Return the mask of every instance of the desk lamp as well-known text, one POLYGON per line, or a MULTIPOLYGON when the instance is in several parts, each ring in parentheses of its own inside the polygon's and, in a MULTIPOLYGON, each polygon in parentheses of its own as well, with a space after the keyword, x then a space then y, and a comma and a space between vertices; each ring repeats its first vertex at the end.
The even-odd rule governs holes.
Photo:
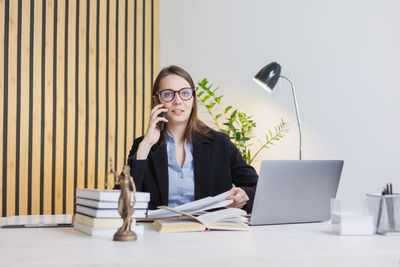
POLYGON ((286 80, 290 83, 292 90, 293 97, 295 106, 297 121, 299 133, 299 159, 302 160, 302 141, 301 128, 299 114, 296 97, 294 84, 289 78, 284 76, 280 75, 281 71, 281 66, 277 62, 273 62, 263 67, 253 78, 256 83, 269 92, 273 92, 276 84, 280 77, 286 80))

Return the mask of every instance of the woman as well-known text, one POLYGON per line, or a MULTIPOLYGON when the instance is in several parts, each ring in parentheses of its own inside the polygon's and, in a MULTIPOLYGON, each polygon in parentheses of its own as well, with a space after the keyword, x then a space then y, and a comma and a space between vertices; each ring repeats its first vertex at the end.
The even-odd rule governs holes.
POLYGON ((138 191, 151 192, 151 200, 148 209, 154 209, 160 205, 167 205, 172 207, 209 196, 214 196, 223 192, 230 190, 230 194, 227 199, 233 199, 233 203, 229 207, 242 208, 247 211, 251 211, 257 179, 257 175, 254 169, 246 163, 237 149, 226 134, 214 131, 201 122, 197 115, 197 101, 193 81, 189 74, 181 68, 176 66, 170 66, 161 70, 154 83, 152 94, 153 100, 159 100, 160 104, 154 106, 151 111, 148 127, 144 136, 136 139, 128 156, 128 163, 138 191), (159 116, 163 112, 165 117, 159 116), (164 122, 164 126, 159 125, 164 122))

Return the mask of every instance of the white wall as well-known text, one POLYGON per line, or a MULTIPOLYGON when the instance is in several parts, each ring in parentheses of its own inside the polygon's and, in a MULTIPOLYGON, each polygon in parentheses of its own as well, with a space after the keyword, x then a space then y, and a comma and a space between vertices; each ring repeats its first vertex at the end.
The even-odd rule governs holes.
MULTIPOLYGON (((361 208, 361 200, 366 192, 379 192, 386 182, 392 181, 396 192, 400 192, 400 122, 398 117, 400 113, 400 31, 400 2, 396 0, 373 1, 369 0, 302 1, 220 0, 161 0, 160 17, 160 67, 174 64, 182 66, 191 73, 196 82, 205 77, 221 88, 219 92, 224 95, 223 101, 225 105, 233 104, 254 117, 257 124, 256 135, 262 139, 265 130, 274 126, 282 118, 290 123, 291 130, 287 137, 271 149, 263 153, 258 159, 296 159, 298 154, 298 135, 292 97, 289 84, 282 79, 278 93, 268 94, 252 81, 252 77, 267 63, 277 60, 282 66, 282 74, 291 78, 296 86, 303 131, 303 159, 343 159, 345 163, 338 195, 349 208, 361 208)), ((202 113, 201 118, 208 122, 208 114, 202 113)), ((258 172, 260 160, 254 164, 258 172)))

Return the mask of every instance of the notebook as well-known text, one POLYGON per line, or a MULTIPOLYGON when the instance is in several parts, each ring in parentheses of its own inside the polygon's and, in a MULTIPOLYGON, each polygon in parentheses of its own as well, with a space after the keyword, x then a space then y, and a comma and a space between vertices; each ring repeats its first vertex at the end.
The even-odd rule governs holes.
POLYGON ((252 213, 250 220, 250 225, 282 224, 289 223, 295 223, 318 222, 325 221, 330 219, 330 198, 334 198, 336 195, 341 174, 344 162, 341 160, 264 160, 261 165, 255 196, 252 213))

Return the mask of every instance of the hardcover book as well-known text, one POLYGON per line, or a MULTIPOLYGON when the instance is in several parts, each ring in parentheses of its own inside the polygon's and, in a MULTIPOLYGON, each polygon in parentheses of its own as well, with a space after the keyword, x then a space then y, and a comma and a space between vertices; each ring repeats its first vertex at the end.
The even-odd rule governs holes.
MULTIPOLYGON (((89 227, 98 228, 114 228, 121 227, 123 223, 123 219, 121 218, 95 218, 85 215, 77 213, 74 219, 74 223, 77 223, 85 225, 89 227)), ((135 219, 132 219, 132 225, 134 225, 136 221, 135 219)))
MULTIPOLYGON (((121 190, 110 190, 88 189, 76 189, 76 196, 80 198, 85 198, 94 200, 105 201, 111 201, 118 202, 120 195, 121 190)), ((135 195, 136 198, 135 201, 140 202, 149 202, 150 200, 150 193, 148 192, 136 192, 135 195)), ((133 201, 133 192, 131 192, 131 198, 133 201)))
MULTIPOLYGON (((118 207, 118 202, 112 201, 102 201, 77 197, 76 200, 76 204, 83 206, 90 207, 98 209, 117 209, 118 207)), ((148 207, 148 202, 142 202, 136 201, 134 207, 136 209, 147 209, 148 207)), ((131 204, 133 203, 132 201, 131 204)))
MULTIPOLYGON (((76 205, 76 212, 82 214, 87 215, 94 218, 121 218, 121 217, 117 209, 97 209, 83 206, 79 205, 76 205)), ((145 209, 135 209, 132 218, 146 218, 147 210, 145 209)))

